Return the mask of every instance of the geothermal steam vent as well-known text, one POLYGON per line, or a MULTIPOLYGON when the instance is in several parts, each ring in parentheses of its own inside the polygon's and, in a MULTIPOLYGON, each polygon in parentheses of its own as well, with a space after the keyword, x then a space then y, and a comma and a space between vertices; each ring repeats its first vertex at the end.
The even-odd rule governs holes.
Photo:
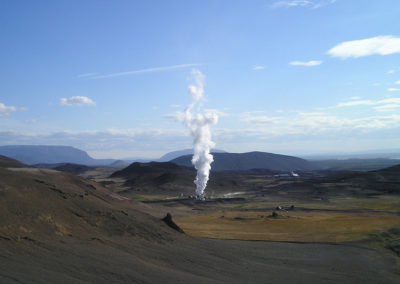
POLYGON ((193 140, 194 154, 192 159, 192 163, 197 171, 196 178, 194 182, 196 185, 196 197, 202 197, 208 181, 212 161, 213 163, 213 157, 210 153, 210 149, 216 145, 211 139, 211 134, 210 125, 218 123, 218 115, 214 112, 201 110, 204 90, 204 76, 199 70, 192 70, 192 77, 194 84, 188 87, 192 101, 185 109, 180 119, 190 131, 193 140))

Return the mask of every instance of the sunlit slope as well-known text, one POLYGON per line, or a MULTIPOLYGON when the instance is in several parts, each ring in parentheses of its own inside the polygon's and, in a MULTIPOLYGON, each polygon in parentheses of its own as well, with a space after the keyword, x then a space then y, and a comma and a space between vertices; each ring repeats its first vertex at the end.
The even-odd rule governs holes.
POLYGON ((149 239, 168 239, 173 232, 160 221, 136 210, 137 205, 115 194, 108 192, 108 190, 93 182, 58 171, 29 168, 0 168, 0 237, 15 240, 21 238, 27 238, 35 240, 64 236, 86 239, 96 238, 103 239, 112 236, 120 236, 129 235, 135 237, 149 239))

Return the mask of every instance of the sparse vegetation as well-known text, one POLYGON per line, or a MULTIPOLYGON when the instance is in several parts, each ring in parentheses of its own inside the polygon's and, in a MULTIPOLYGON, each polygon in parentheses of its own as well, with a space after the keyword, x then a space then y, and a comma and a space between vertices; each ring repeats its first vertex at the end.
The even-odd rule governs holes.
POLYGON ((279 213, 274 216, 266 211, 263 215, 275 218, 259 217, 260 212, 242 212, 232 211, 224 214, 223 220, 220 213, 192 217, 178 218, 175 220, 189 235, 212 238, 250 240, 288 241, 301 242, 336 242, 351 241, 363 239, 371 234, 385 231, 396 226, 400 226, 400 217, 394 214, 382 213, 337 213, 317 212, 307 213, 303 212, 279 213), (239 223, 235 220, 243 220, 239 223))

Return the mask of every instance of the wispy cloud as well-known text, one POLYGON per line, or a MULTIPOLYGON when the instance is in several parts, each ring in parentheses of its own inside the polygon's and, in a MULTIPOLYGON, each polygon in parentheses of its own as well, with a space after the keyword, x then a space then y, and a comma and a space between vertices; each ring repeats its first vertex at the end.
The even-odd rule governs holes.
POLYGON ((1 103, 0 104, 0 116, 4 116, 8 115, 12 112, 18 111, 16 110, 18 109, 14 106, 6 106, 5 104, 1 103))
POLYGON ((245 112, 240 115, 240 120, 248 123, 255 124, 273 124, 278 122, 278 121, 282 119, 279 117, 274 117, 266 115, 254 115, 253 113, 249 112, 245 112))
MULTIPOLYGON (((234 128, 213 128, 213 134, 219 147, 242 145, 247 150, 270 150, 273 148, 263 148, 268 143, 276 143, 280 145, 285 142, 287 147, 296 147, 300 142, 304 144, 305 149, 311 150, 310 141, 317 145, 321 141, 332 141, 333 147, 340 147, 344 141, 350 137, 352 141, 357 141, 356 148, 368 140, 374 142, 373 137, 379 137, 380 141, 386 139, 380 134, 387 134, 387 143, 395 143, 399 138, 392 133, 398 133, 400 122, 400 115, 396 112, 387 114, 382 112, 396 109, 397 101, 394 97, 383 100, 385 104, 377 105, 380 113, 367 115, 355 118, 351 118, 339 113, 328 113, 321 111, 285 111, 278 114, 262 112, 248 112, 240 114, 239 117, 233 116, 232 120, 239 118, 234 128)), ((0 141, 4 144, 39 144, 70 145, 87 151, 91 154, 97 153, 96 157, 126 158, 131 157, 158 157, 165 153, 173 150, 188 148, 191 144, 191 138, 183 128, 172 129, 162 128, 111 129, 87 131, 63 131, 47 133, 28 133, 8 131, 0 131, 0 141)))
POLYGON ((265 66, 255 65, 254 67, 253 65, 253 70, 261 70, 265 69, 265 66))
MULTIPOLYGON (((400 119, 400 115, 395 114, 385 115, 372 115, 356 118, 350 118, 338 115, 320 112, 295 111, 297 112, 287 112, 285 116, 273 117, 267 115, 265 121, 262 116, 247 116, 240 119, 256 128, 253 128, 254 135, 257 135, 257 131, 266 135, 274 136, 297 135, 310 135, 325 134, 334 132, 338 133, 351 131, 355 133, 354 131, 375 131, 399 127, 400 119)), ((252 129, 251 126, 246 129, 252 129)))
POLYGON ((175 65, 158 67, 143 69, 130 71, 100 75, 91 76, 88 78, 97 79, 109 78, 118 77, 132 75, 147 73, 161 72, 166 71, 177 69, 185 68, 189 67, 193 67, 203 65, 201 64, 181 64, 179 65, 175 65))
POLYGON ((337 104, 337 107, 346 107, 355 106, 366 105, 370 105, 374 104, 374 102, 369 100, 352 100, 352 101, 340 103, 337 104))
MULTIPOLYGON (((266 116, 267 120, 260 116, 247 116, 241 119, 254 127, 253 132, 259 131, 265 135, 275 136, 296 135, 305 135, 309 134, 313 135, 322 134, 346 132, 350 131, 354 132, 377 131, 387 129, 391 129, 399 127, 400 119, 400 115, 396 114, 382 115, 371 115, 355 118, 351 118, 336 114, 332 114, 321 112, 295 111, 297 112, 287 112, 286 115, 277 117, 266 116)), ((378 106, 382 112, 390 109, 394 109, 395 104, 378 106)), ((253 128, 248 126, 247 129, 253 128)))
POLYGON ((395 72, 395 70, 393 69, 389 70, 388 69, 387 74, 394 74, 395 72))
POLYGON ((400 98, 394 97, 395 98, 390 98, 379 100, 356 100, 340 103, 335 106, 340 108, 344 107, 365 106, 372 106, 375 111, 381 112, 386 111, 386 112, 390 111, 394 111, 396 109, 400 108, 400 98))
POLYGON ((379 112, 387 112, 398 111, 396 110, 400 109, 400 104, 384 104, 386 105, 375 106, 374 109, 379 112))
POLYGON ((61 98, 60 100, 60 104, 64 106, 83 106, 85 105, 90 106, 94 106, 95 104, 95 102, 91 99, 87 97, 83 96, 72 96, 74 97, 66 98, 61 98))
POLYGON ((388 88, 387 91, 391 92, 400 91, 400 88, 388 88))
POLYGON ((245 135, 255 137, 264 136, 269 138, 284 137, 290 135, 300 137, 310 135, 328 136, 334 134, 336 138, 342 133, 352 133, 353 137, 369 132, 372 133, 382 131, 391 131, 399 128, 400 116, 397 112, 400 108, 400 98, 387 98, 379 100, 354 100, 336 105, 341 108, 348 107, 364 106, 371 107, 372 112, 363 112, 363 116, 354 117, 345 111, 333 108, 327 108, 327 111, 288 111, 282 112, 277 115, 257 112, 245 112, 239 115, 239 119, 243 122, 247 124, 245 135))
POLYGON ((388 55, 396 53, 400 53, 400 37, 396 37, 389 35, 385 36, 380 36, 359 40, 349 41, 343 42, 335 46, 328 51, 328 54, 334 57, 338 57, 344 59, 351 57, 356 58, 365 56, 376 55, 374 54, 383 55, 388 55))
POLYGON ((272 2, 271 8, 288 8, 301 7, 305 7, 313 9, 315 9, 332 4, 336 2, 336 0, 284 0, 282 1, 277 1, 273 3, 272 2))
POLYGON ((94 76, 98 74, 99 73, 94 72, 90 73, 86 73, 78 75, 77 74, 77 78, 94 77, 92 76, 94 76))
POLYGON ((327 0, 323 1, 324 0, 320 1, 315 1, 314 5, 310 8, 315 9, 316 9, 329 5, 333 4, 337 1, 335 0, 327 0))
POLYGON ((400 80, 396 81, 393 83, 397 84, 400 84, 400 80))
POLYGON ((322 62, 322 61, 313 60, 311 61, 305 61, 307 62, 299 61, 293 61, 289 63, 290 65, 295 66, 306 66, 308 67, 313 66, 317 66, 323 63, 322 62))

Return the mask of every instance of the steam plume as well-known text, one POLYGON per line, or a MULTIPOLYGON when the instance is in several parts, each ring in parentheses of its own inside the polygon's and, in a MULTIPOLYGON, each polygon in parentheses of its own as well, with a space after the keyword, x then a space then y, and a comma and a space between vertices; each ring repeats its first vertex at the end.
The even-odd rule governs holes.
POLYGON ((202 114, 201 109, 201 102, 204 98, 203 94, 204 92, 204 76, 199 70, 192 70, 192 76, 195 84, 188 86, 189 93, 192 99, 191 104, 187 106, 183 114, 182 120, 187 128, 189 129, 193 139, 194 154, 192 159, 192 163, 197 171, 196 178, 194 182, 196 185, 196 195, 199 197, 203 196, 209 178, 209 174, 213 160, 213 157, 210 153, 210 149, 216 145, 211 139, 210 125, 217 123, 218 117, 216 113, 204 111, 202 114))

